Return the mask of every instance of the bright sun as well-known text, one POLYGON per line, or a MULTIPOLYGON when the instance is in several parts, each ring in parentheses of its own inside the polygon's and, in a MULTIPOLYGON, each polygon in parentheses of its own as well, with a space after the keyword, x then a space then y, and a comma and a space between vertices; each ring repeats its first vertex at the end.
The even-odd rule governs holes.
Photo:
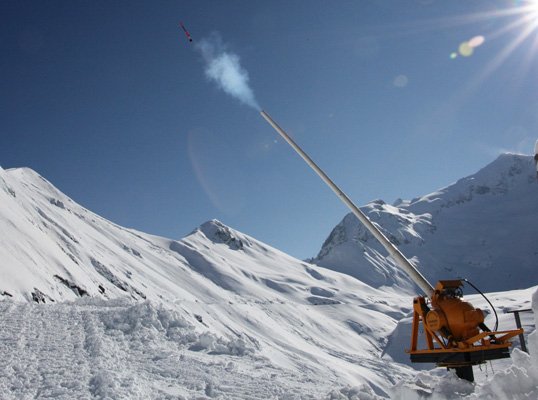
POLYGON ((507 43, 486 65, 477 78, 477 82, 483 81, 506 61, 513 53, 517 49, 525 43, 527 50, 520 64, 523 72, 533 64, 538 50, 538 0, 512 0, 510 7, 503 9, 497 9, 465 16, 461 21, 465 23, 476 23, 480 21, 496 21, 496 29, 492 30, 479 36, 485 41, 490 42, 501 37, 510 37, 507 43))
POLYGON ((535 25, 538 25, 538 0, 527 0, 526 3, 528 3, 522 7, 527 11, 529 15, 529 20, 534 21, 535 25))
POLYGON ((529 6, 530 8, 534 9, 535 12, 538 12, 538 1, 536 0, 528 0, 529 6))

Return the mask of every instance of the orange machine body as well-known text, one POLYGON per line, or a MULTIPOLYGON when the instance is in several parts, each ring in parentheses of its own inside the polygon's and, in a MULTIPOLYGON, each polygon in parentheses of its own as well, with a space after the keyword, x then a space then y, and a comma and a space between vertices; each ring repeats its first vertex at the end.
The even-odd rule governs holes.
POLYGON ((411 344, 411 348, 406 351, 410 354, 412 362, 433 362, 440 366, 454 368, 467 367, 491 360, 509 357, 510 338, 522 333, 522 329, 507 331, 490 331, 484 324, 484 314, 481 310, 462 300, 462 290, 463 282, 459 280, 438 281, 430 300, 424 297, 415 297, 413 307, 414 311, 411 344), (418 341, 419 327, 422 322, 427 349, 418 349, 418 341))
POLYGON ((449 295, 443 294, 447 283, 453 288, 461 281, 442 281, 436 285, 434 294, 431 299, 432 308, 426 315, 426 323, 431 331, 439 331, 446 339, 458 341, 462 341, 471 338, 479 333, 479 325, 484 322, 484 314, 480 309, 474 308, 470 303, 463 301, 457 294, 449 295))

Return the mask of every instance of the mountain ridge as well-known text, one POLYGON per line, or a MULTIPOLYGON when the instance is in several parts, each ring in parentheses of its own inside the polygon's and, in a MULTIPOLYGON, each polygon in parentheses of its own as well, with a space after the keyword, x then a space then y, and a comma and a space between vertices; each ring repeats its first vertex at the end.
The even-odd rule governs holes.
MULTIPOLYGON (((538 260, 538 249, 533 238, 538 237, 538 225, 532 223, 538 219, 538 189, 532 157, 508 153, 502 155, 476 173, 460 179, 452 184, 429 194, 406 201, 399 199, 390 205, 381 200, 371 202, 361 208, 365 213, 402 252, 412 261, 428 280, 434 282, 439 279, 465 277, 480 283, 481 288, 487 291, 523 288, 536 282, 529 282, 528 278, 538 260)), ((356 219, 352 214, 348 214, 333 230, 322 246, 318 254, 312 261, 319 265, 349 274, 375 287, 397 286, 409 292, 415 291, 414 285, 399 269, 373 237, 356 219)))
MULTIPOLYGON (((1 170, 0 175, 0 304, 6 312, 16 310, 33 316, 42 306, 44 310, 57 310, 63 318, 77 324, 87 323, 88 309, 95 310, 90 331, 97 331, 109 343, 119 329, 121 338, 140 329, 151 338, 161 335, 155 346, 169 345, 189 359, 203 360, 213 352, 229 354, 241 366, 258 366, 280 377, 293 375, 302 381, 313 379, 328 392, 334 385, 365 384, 379 394, 387 394, 393 376, 408 377, 413 373, 409 367, 392 362, 389 355, 379 358, 397 320, 410 311, 411 300, 402 303, 400 295, 375 289, 349 276, 299 260, 230 227, 217 220, 208 221, 180 240, 167 239, 120 227, 82 207, 59 191, 32 170, 1 170), (178 312, 181 318, 170 323, 182 325, 186 330, 174 340, 175 333, 167 328, 167 315, 178 312)), ((55 330, 44 318, 43 324, 55 330)))
MULTIPOLYGON (((348 275, 302 261, 215 220, 205 222, 182 239, 175 240, 147 234, 112 223, 79 205, 31 169, 0 170, 0 307, 5 320, 0 333, 9 364, 0 378, 0 385, 17 399, 31 393, 62 393, 63 398, 81 397, 85 392, 119 398, 156 390, 165 398, 203 394, 210 397, 252 398, 252 391, 265 398, 292 396, 304 398, 355 398, 356 392, 371 398, 390 398, 394 383, 411 379, 417 373, 405 363, 408 357, 402 353, 408 329, 398 322, 411 311, 412 299, 396 287, 379 290, 348 275), (61 391, 41 381, 44 370, 54 382, 70 383, 61 391), (42 359, 36 370, 26 367, 35 364, 35 353, 42 359), (33 383, 27 386, 16 385, 21 379, 33 383), (230 381, 237 390, 231 395, 230 381), (59 365, 54 355, 62 357, 59 365), (21 349, 20 340, 27 345, 21 349)), ((503 304, 517 306, 528 304, 527 294, 503 293, 503 304)), ((419 226, 428 226, 426 217, 417 219, 409 213, 400 218, 417 226, 408 232, 420 231, 419 226)), ((379 201, 369 205, 371 211, 380 215, 396 208, 379 201)), ((383 256, 371 249, 368 255, 375 261, 383 256)))

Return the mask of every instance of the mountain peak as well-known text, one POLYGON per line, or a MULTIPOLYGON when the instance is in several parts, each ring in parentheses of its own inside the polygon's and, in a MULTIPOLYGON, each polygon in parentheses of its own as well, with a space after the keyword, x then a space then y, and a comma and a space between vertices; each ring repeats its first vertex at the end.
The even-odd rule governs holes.
POLYGON ((213 219, 202 224, 197 230, 203 234, 209 240, 214 243, 220 243, 227 244, 231 249, 238 250, 242 250, 246 241, 241 239, 241 235, 237 232, 216 219, 213 219))
POLYGON ((213 219, 209 220, 200 225, 199 229, 204 230, 208 229, 221 228, 227 228, 227 226, 217 219, 213 219))
POLYGON ((532 156, 513 153, 502 153, 493 161, 477 172, 475 175, 481 175, 486 172, 493 173, 500 175, 508 173, 511 176, 517 175, 526 172, 526 169, 532 170, 533 162, 533 158, 532 156))
POLYGON ((38 173, 31 168, 29 167, 17 167, 13 168, 9 168, 5 170, 3 170, 10 174, 20 176, 28 176, 28 175, 36 177, 43 179, 38 173))

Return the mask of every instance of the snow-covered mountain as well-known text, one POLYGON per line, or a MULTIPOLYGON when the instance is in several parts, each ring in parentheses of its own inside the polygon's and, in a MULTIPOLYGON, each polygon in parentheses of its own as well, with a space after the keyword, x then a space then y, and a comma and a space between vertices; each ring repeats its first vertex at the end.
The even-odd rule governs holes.
MULTIPOLYGON (((441 279, 467 278, 483 290, 493 291, 524 288, 538 284, 538 183, 532 157, 513 154, 504 154, 476 173, 433 193, 407 201, 397 200, 392 206, 380 200, 373 201, 360 209, 380 227, 385 234, 418 268, 432 284, 441 279)), ((397 285, 411 291, 413 285, 387 255, 383 248, 352 214, 348 214, 333 230, 313 262, 319 265, 349 274, 370 285, 377 287, 397 285)))
MULTIPOLYGON (((389 288, 379 290, 341 273, 298 260, 215 220, 207 222, 182 240, 171 240, 120 227, 81 207, 36 173, 28 168, 0 170, 0 351, 3 360, 0 370, 0 392, 5 399, 53 398, 210 399, 321 399, 342 400, 396 398, 419 398, 428 391, 438 393, 437 386, 451 392, 472 391, 449 376, 444 378, 450 385, 439 385, 440 370, 417 377, 402 351, 408 339, 407 315, 412 299, 389 288)), ((506 392, 533 396, 536 377, 527 378, 537 362, 517 352, 517 372, 506 392)), ((498 300, 510 307, 529 307, 530 290, 498 294, 498 300)), ((486 377, 477 376, 485 382, 478 385, 476 393, 490 393, 486 377)), ((533 319, 528 315, 523 318, 524 327, 533 330, 533 319)), ((389 207, 378 202, 381 211, 389 207)))
MULTIPOLYGON (((121 346, 142 346, 140 335, 151 335, 147 345, 178 356, 193 360, 192 369, 202 368, 209 354, 221 355, 220 361, 240 362, 241 368, 223 375, 233 382, 246 369, 264 369, 264 373, 256 375, 256 386, 267 379, 273 381, 274 390, 300 390, 305 381, 314 381, 316 385, 302 391, 306 398, 313 398, 334 388, 363 384, 373 393, 386 394, 395 377, 408 377, 413 373, 409 367, 392 362, 389 356, 381 357, 387 339, 401 317, 410 310, 411 299, 379 291, 349 276, 298 260, 215 220, 207 222, 182 240, 173 240, 146 234, 118 226, 81 207, 32 170, 21 168, 0 171, 0 289, 4 322, 0 333, 3 343, 11 343, 15 331, 31 333, 34 329, 19 318, 35 318, 39 331, 60 333, 64 324, 76 326, 77 330, 65 334, 71 345, 94 355, 93 340, 99 342, 97 347, 115 351, 110 341, 130 334, 135 342, 121 346)), ((14 387, 28 358, 14 354, 4 375, 0 374, 0 386, 14 387)), ((84 379, 102 382, 99 369, 89 368, 84 379)), ((111 392, 107 395, 112 398, 132 397, 126 392, 111 392)), ((132 375, 138 374, 146 366, 125 361, 134 368, 132 375)), ((205 383, 191 381, 180 384, 198 386, 204 391, 205 383)), ((66 390, 66 398, 78 398, 77 392, 66 390)), ((212 381, 214 385, 226 385, 216 377, 212 381)), ((130 368, 124 365, 112 365, 107 361, 110 368, 130 368)), ((107 390, 98 384, 92 393, 107 390)), ((14 391, 14 399, 27 393, 14 391)), ((51 337, 39 339, 37 343, 46 343, 51 337)), ((10 352, 13 344, 4 347, 4 352, 10 352)), ((245 398, 237 394, 231 398, 245 398)), ((216 388, 207 391, 218 393, 216 388)))

